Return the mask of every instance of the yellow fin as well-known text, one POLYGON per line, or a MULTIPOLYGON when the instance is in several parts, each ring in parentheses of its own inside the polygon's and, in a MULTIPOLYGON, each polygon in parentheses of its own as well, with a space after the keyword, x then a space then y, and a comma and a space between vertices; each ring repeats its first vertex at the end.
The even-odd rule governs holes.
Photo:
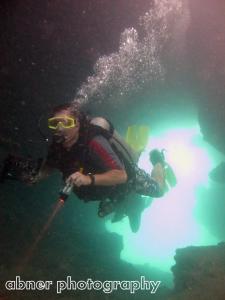
POLYGON ((126 135, 126 141, 131 147, 131 148, 137 152, 140 152, 144 150, 147 144, 149 136, 150 128, 147 126, 143 126, 133 125, 128 127, 126 135))

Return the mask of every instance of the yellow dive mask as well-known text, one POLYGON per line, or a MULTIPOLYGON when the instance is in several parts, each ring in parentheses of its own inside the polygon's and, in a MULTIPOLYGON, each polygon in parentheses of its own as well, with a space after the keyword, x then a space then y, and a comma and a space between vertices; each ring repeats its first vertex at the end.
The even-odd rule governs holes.
POLYGON ((55 130, 57 129, 59 125, 63 127, 64 128, 72 128, 76 126, 76 119, 72 118, 73 117, 63 116, 56 116, 58 117, 49 118, 48 121, 48 128, 55 130))

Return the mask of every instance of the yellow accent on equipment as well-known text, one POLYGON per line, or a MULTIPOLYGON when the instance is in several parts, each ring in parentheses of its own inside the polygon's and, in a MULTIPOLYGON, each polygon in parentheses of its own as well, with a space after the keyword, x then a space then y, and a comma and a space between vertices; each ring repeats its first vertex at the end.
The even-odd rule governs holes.
POLYGON ((126 135, 126 141, 131 147, 134 151, 138 152, 142 152, 145 148, 147 144, 149 137, 150 128, 147 126, 146 126, 133 125, 128 127, 126 135))

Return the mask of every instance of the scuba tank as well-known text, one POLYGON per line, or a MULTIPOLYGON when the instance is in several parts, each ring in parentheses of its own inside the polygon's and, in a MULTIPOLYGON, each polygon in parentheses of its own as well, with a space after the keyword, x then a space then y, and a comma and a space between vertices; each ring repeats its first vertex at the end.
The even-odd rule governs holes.
POLYGON ((135 162, 136 162, 138 157, 131 147, 128 144, 119 134, 114 128, 112 124, 107 120, 101 117, 96 117, 92 119, 91 118, 90 124, 93 125, 100 127, 104 130, 108 132, 109 136, 108 135, 108 139, 111 145, 113 146, 120 152, 130 160, 130 161, 135 162))

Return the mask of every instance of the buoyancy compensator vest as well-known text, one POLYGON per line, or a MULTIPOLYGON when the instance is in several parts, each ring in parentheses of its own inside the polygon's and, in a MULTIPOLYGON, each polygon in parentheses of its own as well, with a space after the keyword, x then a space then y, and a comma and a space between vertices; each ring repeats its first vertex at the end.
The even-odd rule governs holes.
POLYGON ((111 146, 120 159, 123 163, 127 172, 128 178, 135 176, 134 175, 134 166, 137 162, 138 156, 126 142, 119 134, 114 128, 110 121, 102 117, 95 117, 89 120, 89 128, 88 141, 92 138, 97 135, 101 135, 105 137, 109 142, 111 146))

